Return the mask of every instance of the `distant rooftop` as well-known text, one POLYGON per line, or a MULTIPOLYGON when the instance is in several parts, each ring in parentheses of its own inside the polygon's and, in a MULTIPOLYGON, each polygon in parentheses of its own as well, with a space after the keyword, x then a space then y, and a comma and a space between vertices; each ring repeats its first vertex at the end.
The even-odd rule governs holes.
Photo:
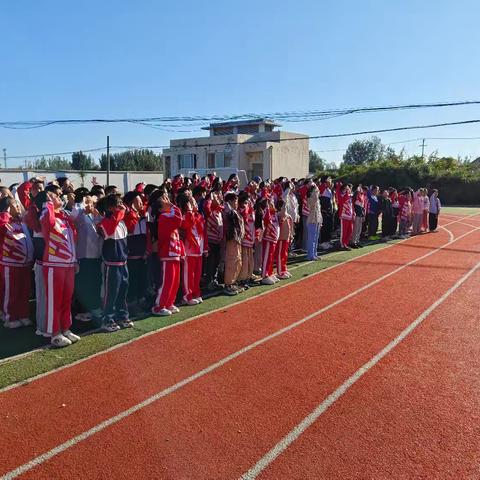
POLYGON ((273 127, 279 127, 282 125, 277 124, 272 120, 264 118, 254 118, 256 119, 242 120, 238 121, 220 122, 212 123, 207 127, 202 127, 203 130, 208 130, 220 128, 228 128, 245 126, 262 125, 273 127))

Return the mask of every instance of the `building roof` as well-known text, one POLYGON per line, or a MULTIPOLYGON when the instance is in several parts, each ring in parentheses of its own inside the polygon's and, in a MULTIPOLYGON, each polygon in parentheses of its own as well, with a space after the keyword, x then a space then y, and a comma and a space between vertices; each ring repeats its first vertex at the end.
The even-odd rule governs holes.
POLYGON ((222 128, 235 127, 249 125, 261 125, 259 124, 269 125, 273 127, 278 127, 282 126, 278 124, 272 120, 264 118, 254 118, 254 119, 235 121, 224 122, 212 123, 207 127, 202 127, 203 130, 209 130, 215 128, 222 128))

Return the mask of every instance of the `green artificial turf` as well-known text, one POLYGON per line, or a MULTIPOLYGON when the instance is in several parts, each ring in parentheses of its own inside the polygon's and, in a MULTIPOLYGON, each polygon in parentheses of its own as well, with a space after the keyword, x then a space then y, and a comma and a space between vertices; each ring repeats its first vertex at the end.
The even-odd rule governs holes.
MULTIPOLYGON (((285 280, 274 286, 262 286, 254 287, 234 297, 218 296, 205 300, 203 304, 193 307, 181 307, 180 313, 167 317, 150 317, 135 321, 134 328, 112 333, 95 333, 84 336, 80 342, 64 349, 44 349, 46 341, 34 334, 33 328, 10 330, 0 327, 0 359, 4 359, 0 365, 0 389, 15 383, 24 381, 30 378, 89 356, 148 333, 210 311, 222 308, 258 294, 295 281, 331 266, 339 264, 368 252, 383 248, 389 244, 383 243, 378 243, 367 246, 362 249, 345 252, 335 252, 322 256, 322 261, 309 263, 301 262, 302 258, 293 258, 290 267, 293 277, 289 280, 285 280), (15 358, 7 359, 15 355, 15 358)), ((443 211, 447 213, 468 215, 480 212, 479 208, 446 207, 443 211)), ((81 328, 85 331, 89 326, 76 324, 76 332, 81 328)))

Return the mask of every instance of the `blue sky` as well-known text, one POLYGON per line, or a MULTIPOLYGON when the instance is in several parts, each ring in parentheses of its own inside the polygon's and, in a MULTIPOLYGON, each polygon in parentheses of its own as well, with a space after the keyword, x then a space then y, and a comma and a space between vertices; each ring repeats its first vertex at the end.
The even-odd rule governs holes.
MULTIPOLYGON (((105 117, 136 117, 169 115, 228 114, 335 108, 426 102, 480 99, 480 64, 478 59, 480 3, 474 0, 369 0, 225 1, 88 0, 73 2, 54 0, 17 0, 2 3, 0 14, 2 29, 0 49, 0 121, 105 117)), ((80 125, 47 127, 34 130, 0 130, 0 148, 7 148, 8 156, 84 149, 104 145, 108 133, 113 145, 164 145, 172 138, 198 136, 198 132, 172 133, 134 125, 80 125)), ((284 124, 284 129, 313 135, 480 118, 480 105, 436 110, 357 115, 317 122, 284 124)), ((480 137, 480 125, 380 135, 385 144, 423 137, 480 137)), ((480 156, 480 140, 427 140, 427 154, 436 149, 442 154, 480 156)), ((312 140, 311 147, 330 161, 340 161, 342 152, 321 152, 345 148, 352 139, 312 140)), ((420 152, 419 141, 404 144, 408 153, 420 152)), ((17 166, 21 161, 11 159, 9 166, 17 166)))

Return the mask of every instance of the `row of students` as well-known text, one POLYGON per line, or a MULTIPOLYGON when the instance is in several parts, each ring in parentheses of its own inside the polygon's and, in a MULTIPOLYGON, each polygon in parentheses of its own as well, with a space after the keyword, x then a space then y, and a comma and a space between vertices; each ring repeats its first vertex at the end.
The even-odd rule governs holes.
MULTIPOLYGON (((67 179, 44 186, 44 179, 34 179, 19 186, 14 195, 3 186, 0 190, 0 299, 5 325, 12 328, 31 324, 28 309, 32 266, 34 271, 37 334, 49 337, 53 346, 62 347, 78 341, 79 337, 71 332, 71 309, 74 301, 78 321, 97 320, 107 333, 131 327, 130 312, 145 311, 147 304, 154 315, 167 316, 178 312, 179 291, 181 304, 192 306, 202 302, 201 289, 202 280, 210 291, 222 288, 227 295, 236 295, 255 282, 270 285, 290 277, 287 261, 292 245, 305 247, 309 261, 318 260, 318 248, 330 244, 335 224, 335 208, 340 227, 340 245, 345 249, 358 246, 366 223, 370 233, 377 234, 378 216, 382 215, 382 235, 393 236, 398 228, 403 235, 418 222, 411 205, 426 192, 386 190, 379 197, 377 188, 358 187, 354 192, 351 185, 333 184, 330 178, 300 180, 281 178, 273 182, 252 181, 241 191, 237 175, 232 175, 226 183, 212 174, 201 179, 194 175, 190 180, 178 176, 160 186, 141 184, 122 198, 114 186, 75 189, 67 179), (22 286, 12 290, 11 284, 22 286)), ((435 229, 441 206, 435 191, 429 203, 431 231, 435 229)))

